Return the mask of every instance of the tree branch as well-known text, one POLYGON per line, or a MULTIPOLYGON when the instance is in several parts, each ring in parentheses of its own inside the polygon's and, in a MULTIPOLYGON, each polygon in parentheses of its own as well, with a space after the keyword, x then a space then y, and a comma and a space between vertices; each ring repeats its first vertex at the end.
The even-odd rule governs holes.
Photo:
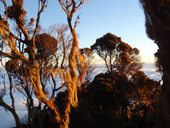
POLYGON ((38 5, 39 7, 41 2, 41 6, 39 10, 38 11, 37 15, 36 24, 33 34, 32 39, 34 38, 38 28, 40 20, 41 14, 44 10, 47 5, 47 0, 42 0, 44 1, 40 0, 39 1, 39 5, 38 5))

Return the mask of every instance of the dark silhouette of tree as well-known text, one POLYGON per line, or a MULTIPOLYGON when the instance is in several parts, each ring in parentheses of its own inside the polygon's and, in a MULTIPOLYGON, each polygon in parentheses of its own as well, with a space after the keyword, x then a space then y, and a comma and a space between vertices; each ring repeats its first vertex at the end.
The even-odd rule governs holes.
POLYGON ((146 21, 145 24, 146 28, 146 32, 149 38, 151 38, 157 45, 159 49, 158 50, 156 54, 157 64, 159 66, 159 70, 163 72, 163 77, 162 75, 163 82, 161 96, 161 101, 160 105, 161 105, 160 109, 161 121, 161 127, 168 128, 170 127, 170 114, 169 110, 170 104, 169 100, 170 88, 169 83, 170 85, 170 67, 169 69, 170 61, 170 57, 169 59, 170 51, 170 44, 169 46, 170 38, 170 1, 161 0, 157 1, 151 0, 140 0, 141 3, 143 7, 146 21))
POLYGON ((35 39, 36 38, 37 53, 36 56, 37 59, 46 60, 48 59, 46 58, 50 58, 50 56, 55 54, 57 50, 57 44, 58 44, 57 40, 45 33, 41 34, 36 35, 35 39))
POLYGON ((10 105, 3 99, 6 94, 8 91, 7 92, 8 88, 5 86, 7 86, 5 82, 5 74, 1 74, 2 76, 4 88, 0 90, 0 106, 4 107, 4 109, 10 112, 13 116, 15 120, 17 128, 22 128, 21 120, 20 119, 16 111, 15 106, 15 99, 13 93, 14 93, 14 89, 12 79, 12 77, 11 77, 9 72, 7 72, 8 78, 10 83, 9 86, 9 94, 11 101, 11 105, 10 105))
POLYGON ((96 43, 91 46, 91 49, 96 51, 99 56, 103 59, 106 65, 108 72, 121 72, 127 75, 131 75, 140 69, 142 65, 140 61, 139 52, 140 51, 136 48, 133 48, 129 45, 121 40, 121 38, 114 35, 110 33, 107 33, 107 34, 100 38, 96 40, 96 43))
POLYGON ((120 73, 110 73, 100 74, 96 76, 90 85, 85 88, 80 88, 78 93, 79 99, 79 104, 78 108, 73 109, 71 115, 71 121, 70 128, 77 128, 81 127, 83 128, 87 127, 92 128, 94 127, 101 128, 105 127, 110 128, 114 127, 118 128, 127 127, 151 128, 157 125, 158 118, 157 108, 159 104, 160 85, 159 82, 154 81, 149 78, 142 72, 138 72, 134 74, 132 79, 127 78, 127 76, 120 73))
MULTIPOLYGON (((129 112, 133 115, 130 115, 132 119, 132 116, 140 118, 139 119, 139 121, 143 121, 147 123, 149 125, 151 124, 158 127, 159 116, 158 109, 159 111, 160 99, 159 100, 160 96, 161 87, 159 83, 159 82, 152 80, 145 75, 144 72, 138 71, 132 76, 131 81, 134 85, 135 87, 134 92, 131 96, 131 103, 129 107, 129 112)), ((136 122, 138 120, 133 119, 133 121, 135 121, 136 122)), ((146 125, 142 126, 145 127, 145 126, 146 125)))

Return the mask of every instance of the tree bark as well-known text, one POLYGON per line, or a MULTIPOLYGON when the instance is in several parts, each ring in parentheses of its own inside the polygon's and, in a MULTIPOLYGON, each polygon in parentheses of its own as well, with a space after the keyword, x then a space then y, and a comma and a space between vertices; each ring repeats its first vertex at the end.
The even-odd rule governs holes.
POLYGON ((41 86, 40 80, 39 67, 38 63, 35 62, 29 65, 29 67, 30 70, 29 71, 30 79, 34 89, 34 92, 38 100, 46 105, 50 108, 50 110, 54 112, 55 116, 55 118, 56 122, 60 122, 61 121, 60 114, 53 100, 54 99, 47 99, 47 96, 46 98, 45 94, 42 89, 41 86))

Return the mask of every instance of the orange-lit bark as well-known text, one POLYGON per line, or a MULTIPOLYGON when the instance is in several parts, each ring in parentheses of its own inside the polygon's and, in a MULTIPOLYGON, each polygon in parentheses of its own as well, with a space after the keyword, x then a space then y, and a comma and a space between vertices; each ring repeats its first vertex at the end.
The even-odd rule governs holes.
POLYGON ((34 89, 34 92, 38 100, 46 105, 55 113, 55 117, 57 122, 60 122, 60 114, 57 108, 54 103, 53 99, 47 99, 46 95, 45 94, 42 89, 40 81, 39 67, 38 63, 36 64, 30 64, 29 67, 29 73, 30 79, 34 89))
MULTIPOLYGON (((71 106, 76 107, 78 103, 77 90, 77 88, 80 83, 83 80, 85 71, 84 64, 84 59, 82 55, 80 54, 78 38, 76 33, 75 28, 72 24, 72 19, 74 14, 79 7, 83 4, 84 0, 78 0, 80 1, 73 0, 67 1, 69 0, 58 0, 63 10, 66 14, 67 16, 67 20, 69 27, 70 30, 72 35, 73 41, 70 54, 69 57, 69 65, 70 73, 68 72, 66 72, 66 81, 68 92, 67 99, 68 97, 68 102, 66 105, 64 122, 63 128, 68 128, 69 121, 69 117, 70 109, 71 106), (82 70, 81 74, 78 75, 76 72, 77 70, 77 61, 76 63, 77 58, 80 62, 82 70)), ((77 25, 75 21, 75 23, 74 26, 76 26, 77 25)))
MULTIPOLYGON (((84 0, 69 0, 71 1, 65 0, 59 1, 67 15, 68 20, 68 24, 72 35, 73 41, 69 58, 69 71, 65 71, 64 69, 58 70, 58 74, 62 76, 65 83, 67 87, 67 96, 66 107, 62 109, 64 109, 64 115, 61 115, 54 101, 54 93, 49 99, 46 95, 43 89, 41 84, 40 67, 38 62, 36 59, 36 51, 37 49, 35 37, 37 33, 41 14, 46 6, 46 0, 39 0, 39 6, 34 30, 31 35, 26 25, 25 19, 26 13, 23 4, 23 0, 12 0, 12 5, 8 7, 6 6, 6 2, 7 1, 3 0, 5 10, 4 14, 4 18, 0 16, 0 34, 2 37, 3 41, 6 41, 9 48, 10 48, 9 52, 0 51, 2 57, 8 57, 11 62, 15 58, 19 63, 24 65, 26 71, 25 73, 29 82, 33 86, 33 90, 37 99, 38 99, 40 103, 43 103, 54 113, 56 121, 60 126, 62 128, 68 128, 69 120, 69 115, 71 106, 76 107, 78 103, 77 92, 77 88, 83 80, 84 72, 85 69, 83 65, 84 59, 80 53, 78 43, 78 38, 75 29, 77 22, 75 22, 73 29, 72 20, 73 15, 79 7, 83 4, 84 0), (10 22, 7 20, 9 19, 13 20, 16 24, 16 26, 22 36, 23 37, 19 37, 12 33, 10 29, 10 22), (77 61, 79 61, 81 65, 82 70, 81 74, 77 74, 77 61), (20 46, 16 45, 19 43, 22 43, 24 47, 21 51, 20 46), (67 3, 67 7, 65 6, 67 3)), ((8 66, 11 68, 11 65, 8 66)), ((50 73, 53 75, 51 71, 50 73)))

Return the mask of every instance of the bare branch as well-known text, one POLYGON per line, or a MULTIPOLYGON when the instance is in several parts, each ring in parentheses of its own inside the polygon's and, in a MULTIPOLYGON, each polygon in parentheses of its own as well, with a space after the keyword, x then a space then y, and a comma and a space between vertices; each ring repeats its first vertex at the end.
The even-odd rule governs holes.
MULTIPOLYGON (((63 0, 58 0, 60 4, 60 5, 66 14, 68 14, 67 9, 68 11, 68 8, 72 5, 68 6, 65 5, 63 0)), ((68 0, 66 1, 68 4, 68 0)))
POLYGON ((7 72, 9 81, 10 83, 9 90, 10 90, 9 94, 10 92, 10 96, 12 103, 12 107, 15 111, 15 103, 13 102, 15 102, 13 94, 13 85, 12 78, 9 73, 10 72, 7 72))
POLYGON ((10 35, 20 42, 21 42, 25 44, 26 44, 25 40, 24 40, 21 38, 19 38, 11 32, 9 32, 9 36, 10 35))
POLYGON ((6 87, 5 78, 5 74, 1 74, 3 75, 1 76, 3 80, 3 87, 4 85, 3 89, 0 90, 0 96, 1 100, 0 98, 1 101, 6 93, 6 87))
POLYGON ((35 37, 35 34, 36 34, 39 25, 41 14, 44 10, 47 5, 47 0, 39 0, 38 6, 41 8, 38 10, 38 13, 37 13, 36 25, 33 34, 32 40, 35 37), (40 4, 42 4, 40 5, 40 4), (41 7, 40 6, 41 6, 41 7))
POLYGON ((74 30, 80 22, 80 16, 79 14, 76 18, 74 25, 74 30))
POLYGON ((0 56, 2 56, 10 58, 15 58, 11 53, 7 53, 0 51, 0 56))
POLYGON ((77 4, 76 8, 78 9, 79 8, 83 5, 84 1, 85 0, 79 0, 79 4, 77 4))

